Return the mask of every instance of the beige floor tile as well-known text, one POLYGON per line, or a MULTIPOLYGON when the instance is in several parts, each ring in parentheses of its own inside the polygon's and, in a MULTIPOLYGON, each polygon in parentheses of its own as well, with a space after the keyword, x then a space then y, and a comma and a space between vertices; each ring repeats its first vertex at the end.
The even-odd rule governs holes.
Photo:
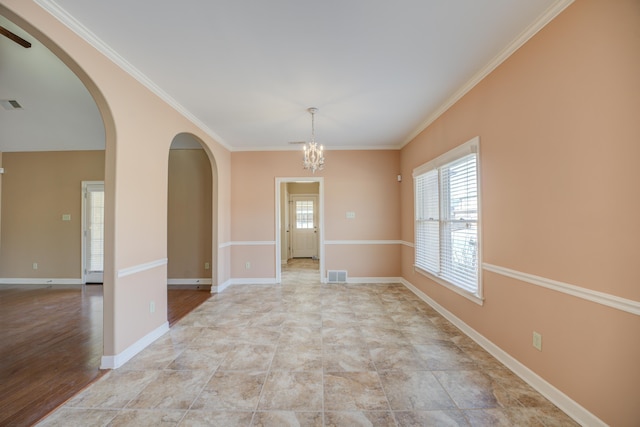
POLYGON ((187 410, 191 405, 210 378, 211 373, 206 371, 163 371, 158 373, 154 381, 147 385, 127 406, 127 408, 144 409, 164 408, 165 409, 182 409, 187 410))
POLYGON ((229 347, 227 346, 209 346, 205 347, 191 347, 187 348, 172 362, 167 367, 168 370, 205 370, 213 373, 227 356, 229 347))
POLYGON ((451 397, 460 409, 487 408, 492 408, 501 407, 496 395, 495 388, 498 387, 500 392, 502 387, 496 383, 487 375, 479 371, 451 371, 437 371, 433 373, 443 387, 451 397))
POLYGON ((165 409, 166 410, 127 410, 120 411, 116 417, 109 423, 109 427, 122 427, 145 426, 176 426, 184 416, 185 411, 165 409))
POLYGON ((321 411, 323 406, 322 385, 322 375, 321 371, 307 372, 271 371, 266 380, 258 408, 262 410, 308 411, 321 411))
POLYGON ((72 407, 97 408, 123 408, 133 399, 152 381, 157 378, 159 371, 144 371, 116 370, 108 373, 103 377, 91 386, 87 388, 68 402, 67 406, 72 407))
POLYGON ((323 351, 323 355, 324 372, 352 372, 375 371, 376 368, 373 362, 368 347, 362 347, 335 345, 325 345, 323 351))
POLYGON ((323 427, 323 416, 322 412, 304 412, 282 411, 271 411, 267 412, 256 412, 251 426, 260 427, 323 427))
POLYGON ((218 371, 267 371, 272 361, 276 349, 276 345, 254 345, 242 344, 237 346, 228 352, 225 359, 219 366, 218 371))
POLYGON ((244 412, 212 411, 203 410, 189 410, 180 424, 180 427, 245 427, 250 425, 253 415, 252 411, 244 412))
POLYGON ((262 388, 266 378, 266 372, 216 372, 206 385, 204 389, 197 399, 193 404, 191 409, 200 410, 241 411, 254 411, 257 406, 262 388))
POLYGON ((488 426, 513 425, 576 426, 572 420, 401 284, 319 284, 318 261, 293 259, 283 270, 281 285, 234 285, 215 295, 172 327, 170 331, 122 367, 104 376, 42 422, 46 426, 125 425, 236 426, 440 426, 488 426))
POLYGON ((373 347, 369 350, 376 368, 379 372, 392 370, 407 371, 411 371, 426 370, 427 363, 422 359, 418 355, 413 347, 408 345, 399 345, 395 346, 390 345, 373 347))
POLYGON ((392 410, 397 411, 423 411, 456 409, 456 405, 449 395, 430 371, 417 371, 413 372, 397 371, 387 371, 380 373, 381 382, 392 410))
POLYGON ((458 410, 437 410, 435 411, 402 411, 394 413, 399 427, 432 426, 468 427, 469 425, 463 413, 458 410))
POLYGON ((414 347, 419 357, 424 360, 429 370, 469 370, 476 369, 477 366, 471 358, 450 341, 442 341, 438 340, 427 344, 416 344, 414 347))
POLYGON ((358 411, 352 411, 348 412, 325 412, 325 427, 395 427, 396 423, 392 413, 387 411, 370 411, 366 412, 358 411))
POLYGON ((322 349, 320 345, 312 346, 301 344, 279 344, 271 365, 271 370, 302 371, 312 371, 321 370, 323 365, 322 353, 322 349))
POLYGON ((96 425, 100 426, 108 424, 110 420, 116 417, 119 411, 110 409, 96 409, 74 408, 64 406, 40 422, 38 425, 44 427, 83 427, 96 425))
POLYGON ((390 409, 389 404, 380 383, 380 378, 376 372, 333 372, 324 375, 324 401, 325 410, 330 411, 375 411, 379 410, 386 411, 390 409))

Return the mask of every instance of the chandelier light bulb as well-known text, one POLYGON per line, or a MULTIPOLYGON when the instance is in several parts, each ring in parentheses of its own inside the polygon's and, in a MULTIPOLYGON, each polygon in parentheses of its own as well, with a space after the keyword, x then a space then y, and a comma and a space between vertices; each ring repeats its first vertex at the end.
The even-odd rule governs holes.
POLYGON ((315 126, 314 120, 315 114, 319 109, 312 107, 308 109, 308 110, 312 118, 312 128, 311 141, 304 145, 304 156, 303 165, 304 169, 311 170, 312 174, 317 170, 322 170, 324 167, 324 156, 323 152, 324 148, 323 145, 318 145, 315 141, 315 126))

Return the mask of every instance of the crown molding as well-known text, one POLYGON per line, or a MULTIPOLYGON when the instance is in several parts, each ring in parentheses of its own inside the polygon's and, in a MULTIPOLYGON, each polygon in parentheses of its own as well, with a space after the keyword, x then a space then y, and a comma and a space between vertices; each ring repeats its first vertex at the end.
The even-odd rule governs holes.
POLYGON ((130 75, 157 96, 198 127, 209 136, 228 150, 232 152, 232 147, 227 144, 222 138, 167 93, 158 86, 150 79, 125 59, 82 24, 69 14, 53 0, 33 0, 40 6, 76 34, 105 56, 124 71, 130 75))
POLYGON ((418 128, 409 135, 399 147, 402 148, 414 139, 429 126, 493 71, 543 28, 575 1, 573 0, 559 0, 551 6, 535 21, 530 25, 517 37, 495 57, 452 95, 431 114, 427 118, 418 128))

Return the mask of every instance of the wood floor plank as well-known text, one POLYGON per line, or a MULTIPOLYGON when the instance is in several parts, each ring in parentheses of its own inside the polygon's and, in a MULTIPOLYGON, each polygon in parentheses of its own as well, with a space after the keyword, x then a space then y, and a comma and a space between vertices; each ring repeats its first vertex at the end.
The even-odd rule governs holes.
MULTIPOLYGON (((101 285, 89 285, 65 289, 31 285, 27 286, 0 286, 0 426, 28 426, 32 425, 105 373, 99 369, 103 343, 102 336, 103 298, 101 285)), ((202 289, 168 290, 168 321, 172 325, 210 297, 210 291, 202 289)))

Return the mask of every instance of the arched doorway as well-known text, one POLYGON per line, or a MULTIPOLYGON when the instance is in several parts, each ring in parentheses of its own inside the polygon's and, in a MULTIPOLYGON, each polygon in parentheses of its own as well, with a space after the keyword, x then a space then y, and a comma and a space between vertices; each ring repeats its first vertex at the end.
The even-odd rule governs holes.
POLYGON ((199 139, 188 133, 182 133, 173 138, 169 152, 168 171, 167 248, 168 262, 167 277, 169 287, 211 287, 212 292, 216 290, 217 272, 217 171, 214 158, 199 139))
MULTIPOLYGON (((20 345, 20 338, 3 339, 4 349, 17 356, 10 365, 4 356, 6 367, 12 369, 13 384, 7 383, 7 392, 12 400, 0 420, 0 424, 31 424, 100 375, 99 368, 103 345, 109 338, 104 332, 113 317, 113 304, 102 304, 101 293, 82 286, 81 212, 82 180, 112 182, 115 129, 112 116, 104 98, 93 82, 68 55, 40 31, 0 4, 1 25, 29 40, 32 46, 18 51, 11 45, 3 45, 0 51, 3 80, 24 109, 5 116, 9 121, 0 123, 2 141, 18 143, 20 147, 1 146, 11 179, 4 182, 8 193, 25 186, 33 190, 23 189, 19 200, 14 198, 6 203, 12 209, 6 216, 5 231, 11 231, 13 236, 6 234, 4 255, 11 256, 0 261, 18 265, 29 263, 26 270, 0 268, 4 277, 24 279, 20 283, 41 284, 51 289, 46 296, 60 302, 59 294, 74 300, 67 306, 51 305, 45 310, 19 310, 14 318, 29 325, 23 336, 30 334, 25 348, 38 348, 37 352, 11 351, 9 345, 20 345), (83 344, 70 351, 60 349, 64 340, 36 339, 36 334, 47 337, 60 335, 49 328, 62 327, 68 340, 83 344), (77 316, 60 315, 58 323, 47 316, 66 312, 82 313, 82 322, 67 328, 77 316), (45 223, 33 214, 33 200, 38 202, 38 211, 53 220, 45 223), (78 387, 55 388, 56 377, 78 387), (35 314, 47 320, 36 322, 29 318, 35 314), (52 365, 66 359, 67 368, 52 365), (34 372, 34 366, 46 366, 45 370, 34 372), (75 297, 82 293, 82 302, 78 304, 75 297), (44 365, 33 359, 43 356, 44 365), (35 240, 31 238, 32 229, 38 234, 35 240), (65 358, 51 357, 64 352, 65 358), (17 374, 28 371, 26 379, 17 374), (11 221, 18 221, 22 226, 16 227, 11 221), (16 256, 22 260, 15 264, 16 256)), ((113 185, 108 185, 105 207, 109 218, 105 228, 109 247, 113 248, 113 185)), ((103 263, 111 270, 114 262, 112 250, 106 250, 103 263)), ((113 284, 113 273, 105 283, 105 302, 113 284)))

